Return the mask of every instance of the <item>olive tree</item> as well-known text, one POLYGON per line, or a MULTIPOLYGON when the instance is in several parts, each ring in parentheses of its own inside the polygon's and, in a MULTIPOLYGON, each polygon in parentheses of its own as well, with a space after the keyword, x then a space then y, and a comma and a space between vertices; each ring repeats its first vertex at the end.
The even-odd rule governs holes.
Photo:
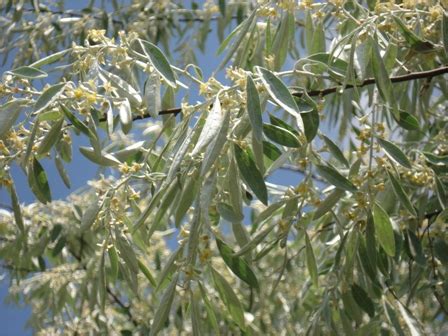
POLYGON ((24 301, 33 308, 29 324, 40 335, 137 334, 351 335, 433 335, 447 331, 448 295, 447 267, 448 143, 448 18, 446 1, 381 1, 335 0, 324 2, 282 0, 189 2, 161 0, 93 1, 85 8, 69 9, 70 1, 2 1, 0 48, 4 70, 0 87, 0 185, 6 198, 0 213, 0 256, 3 271, 9 274, 11 300, 24 301), (98 176, 63 200, 52 199, 52 188, 70 187, 70 177, 81 172, 71 169, 71 157, 81 155, 99 170, 98 176), (36 199, 32 204, 22 204, 13 171, 22 171, 36 199), (203 54, 220 62, 210 77, 203 75, 209 65, 196 61, 203 54), (54 164, 61 178, 47 173, 54 164))

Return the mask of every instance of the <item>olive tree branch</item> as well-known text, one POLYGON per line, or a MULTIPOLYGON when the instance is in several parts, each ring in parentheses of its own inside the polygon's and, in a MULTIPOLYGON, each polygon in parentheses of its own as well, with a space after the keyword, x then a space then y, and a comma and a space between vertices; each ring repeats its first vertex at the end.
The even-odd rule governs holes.
MULTIPOLYGON (((403 75, 396 76, 390 77, 391 83, 397 83, 415 80, 419 79, 430 78, 448 73, 448 66, 443 66, 438 68, 430 70, 417 72, 413 72, 403 75)), ((318 90, 314 90, 298 92, 293 92, 292 95, 299 97, 305 93, 309 96, 318 96, 322 97, 336 92, 342 88, 339 86, 335 86, 324 89, 318 90)), ((357 87, 363 87, 369 85, 375 84, 376 82, 375 78, 369 78, 356 85, 346 85, 343 89, 345 90, 357 87)), ((182 108, 179 107, 175 108, 167 109, 159 111, 159 115, 175 114, 176 115, 182 112, 182 108)), ((133 116, 133 120, 139 120, 149 118, 151 117, 149 113, 143 113, 145 114, 137 115, 133 116)), ((107 120, 107 116, 101 117, 98 121, 103 122, 107 120)), ((72 126, 69 123, 68 126, 72 126)))

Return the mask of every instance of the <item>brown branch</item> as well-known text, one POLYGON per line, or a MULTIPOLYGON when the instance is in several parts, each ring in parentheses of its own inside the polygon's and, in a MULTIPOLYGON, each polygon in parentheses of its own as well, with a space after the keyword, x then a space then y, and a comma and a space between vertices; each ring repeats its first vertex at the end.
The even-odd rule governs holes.
MULTIPOLYGON (((448 66, 445 66, 426 71, 417 72, 413 72, 403 75, 395 76, 390 78, 392 83, 397 83, 409 81, 426 78, 430 78, 448 73, 448 66)), ((336 92, 342 88, 339 86, 335 86, 320 90, 316 90, 306 91, 309 96, 325 96, 336 92)), ((369 85, 375 84, 376 82, 375 78, 368 78, 359 84, 355 85, 350 84, 345 86, 344 90, 349 89, 356 87, 363 87, 369 85)), ((293 95, 299 97, 304 93, 302 92, 294 92, 293 95)))

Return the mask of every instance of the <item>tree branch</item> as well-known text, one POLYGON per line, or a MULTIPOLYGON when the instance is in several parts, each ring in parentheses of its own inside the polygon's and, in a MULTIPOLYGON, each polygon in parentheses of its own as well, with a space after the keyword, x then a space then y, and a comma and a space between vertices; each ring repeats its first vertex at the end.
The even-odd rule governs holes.
MULTIPOLYGON (((392 83, 397 83, 409 81, 426 78, 430 78, 448 73, 448 66, 444 66, 432 70, 417 72, 412 72, 408 74, 391 77, 390 79, 392 83)), ((335 93, 342 88, 339 86, 335 86, 320 90, 314 90, 306 91, 306 94, 310 96, 320 96, 320 97, 335 93)), ((343 90, 351 89, 355 87, 363 87, 369 85, 375 84, 376 80, 373 78, 368 78, 362 82, 358 85, 347 85, 343 90)), ((159 115, 175 114, 176 115, 182 112, 182 108, 172 108, 168 109, 159 111, 159 115)), ((138 120, 145 119, 150 117, 150 113, 146 113, 142 115, 137 115, 133 117, 133 121, 138 120)), ((303 95, 303 92, 293 92, 292 95, 299 97, 303 95)), ((104 122, 108 119, 104 117, 100 119, 100 122, 104 122)))
MULTIPOLYGON (((391 83, 397 83, 409 81, 426 78, 430 78, 448 73, 448 66, 445 66, 426 71, 408 73, 408 74, 390 77, 391 83)), ((306 91, 309 96, 325 96, 336 92, 342 88, 339 86, 335 86, 320 90, 316 90, 306 91)), ((359 84, 355 85, 350 84, 345 86, 344 90, 349 89, 356 87, 363 87, 369 85, 375 84, 376 82, 375 78, 368 78, 359 84)), ((298 97, 302 96, 303 92, 294 92, 293 95, 298 97)))

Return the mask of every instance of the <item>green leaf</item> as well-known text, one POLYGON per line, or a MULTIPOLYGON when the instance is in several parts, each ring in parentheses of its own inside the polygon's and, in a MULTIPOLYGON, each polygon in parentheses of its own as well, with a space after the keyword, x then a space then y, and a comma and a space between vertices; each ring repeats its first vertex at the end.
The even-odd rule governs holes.
POLYGON ((252 154, 249 148, 243 149, 238 145, 236 143, 234 146, 236 162, 243 178, 245 181, 261 202, 267 205, 268 201, 268 197, 267 190, 264 179, 257 167, 252 154))
POLYGON ((220 335, 218 322, 214 311, 214 307, 210 301, 208 297, 205 289, 201 283, 202 282, 198 282, 198 286, 199 286, 202 298, 205 305, 205 308, 207 312, 208 321, 209 321, 215 333, 215 335, 219 336, 220 335))
POLYGON ((149 269, 141 259, 138 259, 138 265, 140 270, 145 276, 148 280, 151 285, 155 288, 157 285, 157 284, 154 278, 149 269))
POLYGON ((42 66, 50 64, 55 62, 59 60, 63 57, 70 51, 72 50, 70 47, 69 49, 63 50, 50 55, 43 58, 29 65, 29 67, 38 68, 42 67, 42 66))
POLYGON ((112 245, 112 246, 108 248, 108 253, 110 262, 111 270, 111 281, 113 284, 116 280, 118 276, 119 268, 119 263, 117 251, 116 252, 115 246, 112 245))
POLYGON ((390 180, 395 193, 398 198, 403 206, 414 216, 417 217, 417 213, 411 202, 408 197, 403 188, 399 180, 388 170, 387 169, 387 173, 390 180))
POLYGON ((91 228, 97 218, 98 215, 101 208, 98 204, 97 201, 93 201, 90 205, 83 213, 81 220, 81 226, 80 226, 83 231, 91 228))
POLYGON ((348 191, 352 192, 356 192, 358 190, 356 186, 346 178, 333 168, 329 166, 320 165, 316 165, 316 168, 319 174, 330 183, 338 188, 348 191))
POLYGON ((272 161, 274 161, 278 159, 281 156, 282 152, 276 146, 269 142, 265 141, 263 141, 263 154, 267 157, 272 161))
POLYGON ((132 273, 137 274, 138 274, 139 269, 138 260, 134 251, 130 244, 125 236, 118 234, 116 237, 116 248, 117 246, 119 253, 120 251, 120 256, 124 261, 126 265, 132 273))
POLYGON ((15 187, 14 183, 11 183, 10 187, 9 188, 9 192, 11 197, 11 201, 14 215, 15 222, 19 229, 22 233, 25 233, 24 221, 23 220, 22 213, 17 193, 15 187))
POLYGON ((258 290, 259 288, 259 284, 257 279, 254 273, 247 262, 242 258, 233 256, 234 251, 220 239, 216 238, 217 245, 221 256, 226 264, 232 271, 238 277, 249 285, 249 286, 258 290))
POLYGON ((442 21, 442 34, 443 44, 445 52, 445 55, 447 58, 448 54, 448 12, 444 11, 442 21))
POLYGON ((217 209, 220 215, 226 220, 230 222, 238 222, 243 220, 244 218, 243 214, 238 212, 230 205, 226 203, 222 202, 218 202, 217 205, 217 209))
POLYGON ((448 155, 441 156, 435 155, 429 152, 422 152, 426 158, 426 161, 435 165, 439 166, 448 165, 448 155))
POLYGON ((166 320, 168 319, 174 297, 175 296, 177 281, 178 283, 178 275, 172 279, 170 284, 166 290, 160 301, 159 306, 154 316, 153 323, 152 323, 149 335, 151 336, 156 335, 164 328, 166 320))
POLYGON ((448 196, 445 188, 442 182, 439 177, 435 174, 434 177, 436 183, 436 187, 437 197, 442 208, 444 210, 448 203, 448 196))
POLYGON ((272 72, 266 69, 261 67, 257 67, 260 77, 268 92, 275 102, 292 115, 296 118, 298 126, 300 131, 304 132, 303 122, 301 117, 299 113, 300 112, 295 100, 286 85, 272 72))
POLYGON ((45 121, 56 121, 60 119, 63 116, 61 112, 57 110, 51 110, 39 114, 38 118, 40 122, 45 121))
POLYGON ((51 86, 45 90, 36 102, 34 106, 34 112, 37 114, 41 112, 51 105, 52 103, 56 101, 63 92, 65 88, 66 84, 67 83, 62 83, 51 86))
POLYGON ((45 204, 51 201, 51 193, 49 185, 47 176, 43 168, 37 159, 33 157, 32 161, 28 167, 28 181, 31 188, 33 192, 39 201, 45 204))
POLYGON ((49 152, 55 143, 60 139, 61 135, 61 131, 64 120, 62 117, 61 119, 54 123, 50 130, 39 145, 37 152, 39 155, 43 155, 49 152))
POLYGON ((365 311, 371 318, 373 318, 375 314, 375 309, 373 301, 369 298, 368 294, 365 292, 363 288, 356 284, 353 284, 351 287, 352 296, 361 309, 365 311))
POLYGON ((263 138, 262 123, 262 112, 261 108, 259 95, 254 81, 250 75, 248 74, 246 84, 246 94, 247 92, 246 104, 250 122, 252 127, 253 136, 258 142, 262 142, 263 138))
POLYGON ((120 164, 122 163, 118 160, 111 154, 105 152, 101 152, 99 156, 92 147, 88 147, 80 146, 79 149, 82 154, 88 159, 93 162, 101 166, 115 166, 120 164))
POLYGON ((345 191, 341 189, 336 188, 330 195, 328 195, 326 199, 320 203, 319 207, 315 211, 313 219, 316 220, 320 218, 332 209, 334 205, 338 203, 344 196, 345 195, 345 191))
POLYGON ((394 144, 386 140, 379 138, 377 138, 378 143, 380 144, 385 151, 388 156, 395 162, 401 165, 406 168, 411 169, 412 169, 412 167, 411 163, 405 154, 394 144))
POLYGON ((235 294, 232 288, 221 274, 216 271, 211 267, 210 268, 215 286, 221 299, 224 303, 228 310, 232 319, 241 329, 245 330, 244 312, 241 304, 238 298, 235 294))
POLYGON ((318 271, 315 257, 311 243, 308 235, 306 231, 305 230, 305 235, 306 261, 309 274, 315 287, 318 288, 318 271))
POLYGON ((59 155, 56 155, 55 158, 55 164, 58 172, 62 180, 66 187, 70 189, 71 187, 70 179, 65 169, 62 161, 59 155))
POLYGON ((65 105, 61 104, 60 105, 60 106, 63 112, 66 117, 71 123, 77 129, 81 132, 90 137, 94 136, 92 131, 81 121, 77 118, 75 116, 65 105))
POLYGON ((420 52, 426 52, 430 50, 434 49, 434 45, 430 42, 421 38, 408 28, 406 24, 398 17, 394 15, 393 16, 393 17, 395 21, 401 30, 404 37, 406 41, 415 51, 420 52))
POLYGON ((29 66, 23 66, 8 72, 18 77, 30 79, 35 79, 44 78, 48 76, 49 75, 45 72, 33 67, 29 66))
POLYGON ((255 27, 252 24, 256 16, 257 10, 253 10, 249 17, 238 26, 234 30, 222 43, 218 49, 217 52, 218 55, 224 50, 232 38, 236 36, 234 42, 229 49, 228 53, 223 59, 217 69, 222 69, 225 65, 235 53, 245 38, 251 27, 255 27))
POLYGON ((336 144, 330 139, 324 135, 322 135, 322 137, 324 141, 330 152, 337 160, 348 168, 350 167, 349 163, 342 152, 336 144))
POLYGON ((303 121, 304 127, 305 136, 307 140, 308 144, 309 143, 314 139, 317 134, 319 127, 320 119, 318 111, 314 109, 309 112, 303 113, 300 114, 303 121))
POLYGON ((386 212, 380 205, 375 202, 373 206, 373 217, 375 226, 375 230, 377 235, 378 240, 384 251, 390 256, 395 256, 395 242, 393 228, 389 216, 386 212))
POLYGON ((448 265, 448 245, 446 241, 441 238, 437 238, 434 243, 434 251, 436 256, 444 265, 448 265))
POLYGON ((379 50, 378 44, 372 37, 372 50, 371 59, 374 77, 381 97, 383 101, 391 106, 395 119, 399 120, 400 116, 394 94, 393 95, 394 89, 392 83, 390 79, 379 50))
POLYGON ((0 106, 0 138, 3 138, 10 129, 14 124, 19 116, 22 109, 23 100, 13 100, 0 106))
POLYGON ((61 236, 55 246, 52 252, 52 256, 55 257, 60 253, 65 246, 66 244, 66 238, 65 236, 61 236))
POLYGON ((191 321, 193 331, 192 334, 194 336, 199 336, 203 335, 201 324, 202 321, 198 299, 191 290, 190 293, 190 299, 191 321))
POLYGON ((170 87, 176 88, 177 86, 175 76, 173 71, 166 57, 160 49, 155 45, 149 42, 139 39, 139 42, 145 54, 149 59, 156 70, 164 79, 170 87))
POLYGON ((399 125, 403 128, 407 130, 418 130, 420 129, 419 124, 417 118, 410 114, 406 112, 400 112, 399 116, 399 120, 396 120, 399 125))
POLYGON ((269 124, 263 124, 263 130, 265 135, 271 140, 281 145, 292 148, 297 148, 301 146, 301 144, 298 139, 296 135, 288 130, 281 127, 269 124))
POLYGON ((120 77, 103 69, 102 68, 98 75, 104 83, 109 82, 114 86, 119 96, 124 98, 128 98, 129 102, 138 106, 140 106, 142 102, 142 99, 140 95, 134 87, 120 77))
POLYGON ((272 125, 288 130, 288 131, 297 136, 300 134, 290 125, 281 119, 274 116, 275 115, 269 114, 269 118, 272 125))

